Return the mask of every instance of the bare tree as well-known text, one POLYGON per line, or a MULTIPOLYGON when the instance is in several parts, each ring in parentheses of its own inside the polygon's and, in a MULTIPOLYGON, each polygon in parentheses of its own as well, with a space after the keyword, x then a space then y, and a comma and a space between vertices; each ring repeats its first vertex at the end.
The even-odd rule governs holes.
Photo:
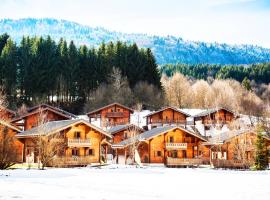
POLYGON ((34 138, 34 142, 36 145, 36 149, 38 156, 38 165, 40 169, 44 169, 46 167, 50 164, 52 164, 53 159, 59 154, 62 152, 66 144, 65 143, 63 135, 60 132, 52 134, 49 133, 50 128, 48 125, 47 113, 44 112, 42 108, 40 108, 37 125, 37 136, 38 137, 34 138))
POLYGON ((142 109, 142 104, 137 103, 135 111, 137 113, 136 120, 136 125, 133 125, 129 126, 128 131, 128 136, 131 145, 128 146, 128 151, 130 158, 132 161, 132 163, 136 163, 135 156, 136 152, 138 152, 138 148, 141 142, 140 137, 140 135, 141 131, 139 125, 140 127, 140 113, 142 109))

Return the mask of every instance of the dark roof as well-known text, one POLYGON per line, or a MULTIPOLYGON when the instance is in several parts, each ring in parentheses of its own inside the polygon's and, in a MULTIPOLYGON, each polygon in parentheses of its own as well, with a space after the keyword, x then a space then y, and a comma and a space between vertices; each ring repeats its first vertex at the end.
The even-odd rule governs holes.
POLYGON ((132 114, 134 111, 134 110, 121 104, 115 102, 115 103, 110 104, 94 110, 87 113, 87 115, 91 115, 92 114, 100 111, 104 109, 112 106, 117 105, 120 107, 122 107, 126 109, 131 111, 132 114))
MULTIPOLYGON (((43 108, 41 107, 42 111, 41 109, 42 112, 48 110, 50 110, 52 112, 62 116, 66 118, 67 119, 77 118, 77 116, 67 112, 62 112, 63 110, 55 108, 56 107, 47 106, 49 107, 45 107, 43 108)), ((38 109, 33 109, 33 111, 22 115, 17 117, 11 120, 13 121, 10 122, 16 122, 21 120, 26 117, 37 113, 41 111, 38 109)))
POLYGON ((27 110, 28 112, 32 112, 34 110, 41 108, 50 108, 59 112, 60 113, 62 113, 73 118, 77 118, 77 116, 60 108, 56 107, 46 104, 42 104, 35 106, 28 109, 27 110))
POLYGON ((5 121, 1 120, 0 119, 0 124, 4 126, 8 127, 16 131, 20 132, 21 130, 17 127, 13 125, 12 125, 9 123, 5 121))
POLYGON ((69 120, 51 121, 46 123, 38 127, 35 127, 31 129, 24 131, 16 135, 18 137, 22 137, 37 136, 41 133, 38 133, 39 131, 40 128, 44 134, 45 135, 52 134, 66 129, 71 126, 81 123, 82 123, 96 130, 109 137, 111 137, 111 135, 105 131, 84 120, 82 119, 71 119, 73 120, 69 120))
POLYGON ((167 106, 163 108, 161 108, 161 109, 148 114, 149 115, 144 116, 147 117, 163 111, 167 109, 171 109, 175 111, 183 114, 188 117, 192 116, 188 114, 189 113, 184 112, 181 110, 171 106, 167 106))
POLYGON ((124 130, 126 130, 132 126, 134 126, 138 128, 138 130, 139 130, 143 131, 144 130, 139 127, 133 124, 127 124, 125 125, 118 125, 113 127, 108 130, 109 133, 113 135, 114 134, 124 130))
POLYGON ((222 109, 234 114, 234 115, 236 114, 232 111, 226 108, 222 107, 217 107, 219 108, 212 108, 202 112, 198 114, 193 116, 194 117, 203 117, 216 112, 220 110, 222 110, 222 109))
POLYGON ((122 141, 119 143, 113 145, 113 147, 124 147, 127 145, 131 144, 134 140, 138 139, 141 141, 143 141, 151 139, 155 137, 163 134, 170 131, 170 130, 179 129, 184 131, 194 136, 199 138, 204 141, 207 141, 204 137, 197 133, 191 130, 186 129, 180 126, 164 126, 162 127, 158 127, 150 130, 138 135, 133 138, 130 138, 126 140, 122 141))

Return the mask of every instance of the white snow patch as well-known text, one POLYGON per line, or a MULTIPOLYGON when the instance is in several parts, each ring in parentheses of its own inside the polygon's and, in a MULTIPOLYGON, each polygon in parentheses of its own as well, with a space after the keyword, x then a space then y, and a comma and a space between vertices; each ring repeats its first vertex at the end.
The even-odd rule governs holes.
POLYGON ((50 169, 46 170, 16 170, 0 171, 0 199, 10 200, 15 198, 24 200, 35 199, 43 200, 62 199, 120 200, 138 200, 136 199, 146 200, 183 199, 196 200, 200 199, 215 200, 227 200, 231 199, 236 200, 265 200, 269 199, 270 193, 269 187, 270 183, 270 171, 240 171, 204 169, 184 169, 157 167, 151 167, 137 168, 129 166, 112 165, 107 167, 97 168, 50 169))

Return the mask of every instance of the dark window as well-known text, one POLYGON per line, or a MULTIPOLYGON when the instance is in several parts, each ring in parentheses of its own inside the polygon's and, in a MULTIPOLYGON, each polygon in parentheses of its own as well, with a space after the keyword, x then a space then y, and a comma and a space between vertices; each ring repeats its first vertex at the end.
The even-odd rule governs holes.
POLYGON ((174 142, 174 138, 172 137, 173 136, 169 137, 169 142, 172 143, 174 142))
POLYGON ((72 156, 79 156, 79 150, 77 149, 72 149, 72 156))
POLYGON ((88 155, 90 156, 94 156, 94 149, 88 149, 88 155))
POLYGON ((186 152, 187 151, 183 150, 183 158, 186 158, 186 152))
POLYGON ((74 132, 74 138, 80 138, 80 132, 74 132))
POLYGON ((156 151, 156 155, 157 157, 161 157, 162 155, 161 151, 156 151))
POLYGON ((177 152, 178 151, 172 151, 172 156, 173 158, 177 158, 178 157, 177 152))

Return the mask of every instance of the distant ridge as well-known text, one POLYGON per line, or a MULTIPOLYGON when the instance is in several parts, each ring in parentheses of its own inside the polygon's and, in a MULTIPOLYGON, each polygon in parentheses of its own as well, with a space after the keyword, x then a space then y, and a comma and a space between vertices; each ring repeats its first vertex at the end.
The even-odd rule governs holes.
POLYGON ((63 20, 59 20, 48 18, 43 19, 27 18, 18 20, 6 19, 0 20, 0 34, 7 32, 18 44, 23 36, 23 35, 36 36, 44 36, 49 35, 54 39, 58 40, 62 37, 69 41, 72 40, 78 45, 97 46, 103 41, 105 42, 121 40, 129 43, 136 42, 141 47, 149 47, 154 53, 157 60, 158 64, 175 63, 200 64, 200 63, 219 64, 247 64, 269 62, 270 60, 270 49, 252 45, 233 45, 213 43, 186 41, 181 38, 177 38, 173 36, 162 37, 160 36, 151 36, 144 34, 129 34, 111 31, 99 27, 95 28, 78 24, 74 22, 63 20))

